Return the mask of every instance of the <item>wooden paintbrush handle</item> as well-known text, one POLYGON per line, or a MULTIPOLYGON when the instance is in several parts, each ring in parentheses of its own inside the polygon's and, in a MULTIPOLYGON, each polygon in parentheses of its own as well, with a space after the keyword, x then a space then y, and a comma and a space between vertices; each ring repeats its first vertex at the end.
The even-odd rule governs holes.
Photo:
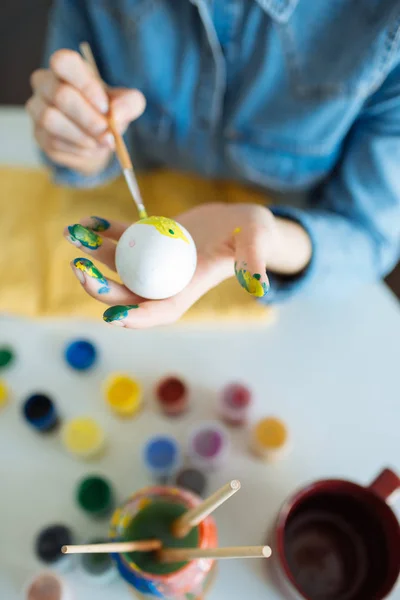
MULTIPOLYGON (((118 131, 113 118, 111 110, 108 115, 109 125, 111 131, 114 137, 116 147, 115 151, 122 168, 125 169, 133 169, 132 163, 125 143, 122 136, 118 131)), ((95 75, 107 93, 108 89, 106 84, 101 77, 91 49, 87 42, 80 43, 80 49, 83 56, 92 69, 95 75)))
POLYGON ((249 558, 269 558, 272 553, 270 546, 245 546, 243 547, 211 548, 169 548, 161 549, 158 553, 160 561, 168 563, 181 562, 203 558, 208 559, 226 559, 249 558))
POLYGON ((114 120, 111 114, 109 114, 109 123, 110 129, 114 137, 115 143, 115 151, 122 168, 125 169, 133 170, 133 166, 125 143, 122 136, 118 131, 115 125, 114 120))

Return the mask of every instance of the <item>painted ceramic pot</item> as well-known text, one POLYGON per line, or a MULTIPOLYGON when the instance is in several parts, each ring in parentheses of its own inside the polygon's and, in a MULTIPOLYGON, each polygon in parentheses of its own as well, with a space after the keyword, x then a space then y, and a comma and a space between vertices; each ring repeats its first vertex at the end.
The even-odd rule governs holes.
MULTIPOLYGON (((110 537, 117 540, 161 539, 165 547, 188 547, 215 548, 217 544, 217 527, 211 516, 207 518, 183 539, 175 538, 171 532, 172 522, 187 510, 196 506, 201 502, 200 497, 188 491, 173 487, 156 486, 143 489, 136 493, 121 507, 115 511, 111 522, 110 537)), ((210 559, 199 559, 184 563, 166 564, 160 563, 152 553, 130 553, 113 555, 120 574, 131 587, 136 597, 144 599, 185 600, 200 600, 208 591, 215 569, 215 561, 210 559)))

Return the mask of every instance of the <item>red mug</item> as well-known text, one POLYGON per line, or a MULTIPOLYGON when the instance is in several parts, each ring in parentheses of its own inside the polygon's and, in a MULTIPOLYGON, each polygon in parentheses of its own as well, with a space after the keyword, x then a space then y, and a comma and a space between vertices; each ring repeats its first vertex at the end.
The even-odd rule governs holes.
POLYGON ((396 491, 400 491, 400 478, 393 472, 386 468, 368 488, 343 480, 325 480, 316 482, 302 489, 286 502, 279 513, 273 537, 273 563, 278 585, 287 598, 299 600, 382 600, 394 589, 400 573, 400 525, 389 504, 396 491))

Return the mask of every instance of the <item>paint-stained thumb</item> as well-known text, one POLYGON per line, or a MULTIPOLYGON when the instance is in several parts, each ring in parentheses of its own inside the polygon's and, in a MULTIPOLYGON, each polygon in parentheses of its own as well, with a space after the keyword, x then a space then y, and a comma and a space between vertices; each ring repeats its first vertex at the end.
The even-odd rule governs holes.
POLYGON ((262 298, 268 293, 269 287, 269 281, 266 272, 265 264, 266 246, 268 242, 262 229, 251 229, 238 228, 233 231, 235 251, 235 275, 240 285, 250 294, 256 297, 262 298))

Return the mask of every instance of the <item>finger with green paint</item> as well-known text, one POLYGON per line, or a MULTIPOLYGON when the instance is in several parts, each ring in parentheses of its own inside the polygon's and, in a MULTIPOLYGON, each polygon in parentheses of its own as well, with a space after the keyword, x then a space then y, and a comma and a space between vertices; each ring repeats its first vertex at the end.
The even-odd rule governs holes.
POLYGON ((105 265, 112 270, 115 271, 115 257, 116 245, 109 236, 100 235, 79 223, 67 226, 64 231, 64 236, 68 242, 83 252, 91 257, 95 257, 97 261, 98 261, 105 265))
POLYGON ((117 282, 104 276, 102 272, 98 269, 90 259, 83 257, 75 258, 71 263, 71 267, 75 275, 85 290, 90 296, 111 306, 122 302, 127 305, 133 304, 137 304, 141 299, 131 292, 124 286, 117 282))
POLYGON ((233 231, 233 240, 235 251, 235 263, 234 268, 236 278, 243 289, 247 291, 249 294, 258 298, 263 298, 268 292, 270 286, 266 270, 267 256, 265 250, 268 246, 267 234, 263 229, 239 227, 233 231))

